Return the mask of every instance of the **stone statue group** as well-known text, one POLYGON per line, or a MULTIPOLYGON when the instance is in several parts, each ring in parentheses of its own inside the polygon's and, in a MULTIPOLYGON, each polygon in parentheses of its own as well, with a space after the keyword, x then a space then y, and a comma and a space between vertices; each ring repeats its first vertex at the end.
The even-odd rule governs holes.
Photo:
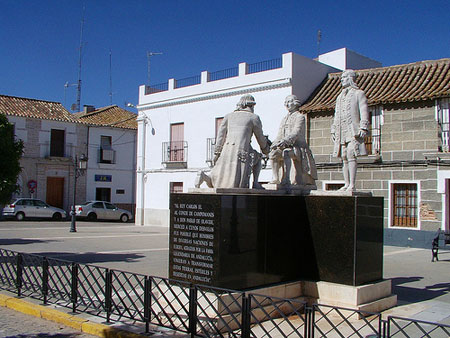
MULTIPOLYGON (((317 171, 313 156, 306 140, 306 115, 299 110, 301 103, 294 94, 286 97, 284 104, 288 112, 281 122, 277 136, 272 143, 263 133, 261 120, 258 115, 254 114, 255 98, 250 95, 243 95, 239 101, 235 110, 225 116, 219 128, 216 140, 213 167, 209 175, 202 171, 198 173, 195 187, 199 187, 204 182, 211 188, 249 188, 251 174, 253 177, 252 188, 259 189, 263 188, 258 180, 261 167, 261 160, 263 156, 268 157, 272 166, 272 179, 270 183, 282 187, 295 187, 312 190, 316 188, 317 171), (259 144, 262 154, 251 147, 251 141, 253 134, 259 144)), ((352 70, 346 70, 341 77, 342 91, 337 98, 334 118, 331 130, 331 137, 334 143, 333 156, 341 158, 345 185, 339 190, 354 192, 357 168, 356 158, 363 155, 367 155, 364 139, 368 132, 369 124, 369 115, 366 96, 355 84, 356 73, 352 70)))

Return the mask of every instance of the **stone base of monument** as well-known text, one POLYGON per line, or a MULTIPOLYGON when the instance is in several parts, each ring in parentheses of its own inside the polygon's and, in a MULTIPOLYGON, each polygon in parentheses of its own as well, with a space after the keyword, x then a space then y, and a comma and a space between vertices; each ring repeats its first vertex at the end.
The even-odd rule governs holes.
MULTIPOLYGON (((254 300, 251 304, 252 313, 251 323, 261 322, 268 319, 268 314, 272 319, 287 315, 292 315, 294 310, 301 312, 303 301, 309 305, 316 304, 340 307, 340 313, 346 316, 352 315, 354 310, 369 312, 380 312, 395 306, 397 302, 397 296, 391 294, 391 280, 385 280, 360 286, 351 286, 326 282, 300 281, 247 290, 247 294, 253 294, 254 300), (291 302, 283 301, 288 298, 291 302)), ((242 301, 239 293, 219 293, 202 291, 198 299, 198 312, 200 319, 214 322, 214 326, 221 332, 238 329, 241 321, 242 301)), ((161 297, 156 292, 155 297, 159 299, 159 306, 165 310, 154 314, 164 316, 172 316, 175 321, 178 315, 187 318, 187 314, 183 315, 183 308, 180 304, 187 304, 189 300, 187 294, 178 287, 173 285, 169 288, 160 285, 159 290, 165 297, 161 297)))

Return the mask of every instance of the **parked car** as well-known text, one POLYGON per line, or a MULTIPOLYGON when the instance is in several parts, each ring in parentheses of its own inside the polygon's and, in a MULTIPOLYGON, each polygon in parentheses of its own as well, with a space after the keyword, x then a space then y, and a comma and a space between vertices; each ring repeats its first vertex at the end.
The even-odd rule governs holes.
POLYGON ((62 209, 55 207, 49 205, 41 200, 37 199, 27 198, 18 198, 8 205, 3 208, 2 215, 5 217, 15 217, 17 221, 21 221, 27 218, 50 218, 56 221, 67 218, 66 212, 62 209))
POLYGON ((119 220, 125 223, 130 219, 132 219, 132 215, 129 211, 119 208, 113 204, 108 202, 100 201, 89 201, 80 205, 76 205, 75 209, 77 218, 85 218, 91 221, 96 221, 97 219, 108 220, 119 220))

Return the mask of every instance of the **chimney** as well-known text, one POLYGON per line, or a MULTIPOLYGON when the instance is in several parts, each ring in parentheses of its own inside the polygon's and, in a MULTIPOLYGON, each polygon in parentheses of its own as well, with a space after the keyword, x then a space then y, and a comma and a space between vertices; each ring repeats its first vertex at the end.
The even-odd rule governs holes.
POLYGON ((84 105, 84 114, 87 114, 91 112, 95 111, 95 107, 91 105, 84 105))

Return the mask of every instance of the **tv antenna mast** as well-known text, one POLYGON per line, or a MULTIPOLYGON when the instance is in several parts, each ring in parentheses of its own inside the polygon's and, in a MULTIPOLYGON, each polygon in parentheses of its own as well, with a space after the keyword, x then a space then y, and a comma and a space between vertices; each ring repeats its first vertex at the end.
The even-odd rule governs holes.
POLYGON ((322 37, 322 33, 320 29, 317 32, 317 57, 319 57, 320 53, 320 45, 322 37))
POLYGON ((147 52, 148 71, 147 78, 147 83, 149 87, 150 85, 150 58, 155 55, 161 55, 164 53, 158 52, 147 52))
POLYGON ((83 6, 83 11, 81 23, 80 37, 79 56, 79 64, 78 75, 77 94, 77 98, 75 110, 80 112, 81 92, 81 77, 82 61, 82 57, 83 37, 84 15, 85 13, 85 6, 83 6))
POLYGON ((112 105, 113 100, 112 83, 112 52, 110 48, 109 57, 109 62, 110 82, 110 89, 109 93, 110 101, 110 105, 112 105))

